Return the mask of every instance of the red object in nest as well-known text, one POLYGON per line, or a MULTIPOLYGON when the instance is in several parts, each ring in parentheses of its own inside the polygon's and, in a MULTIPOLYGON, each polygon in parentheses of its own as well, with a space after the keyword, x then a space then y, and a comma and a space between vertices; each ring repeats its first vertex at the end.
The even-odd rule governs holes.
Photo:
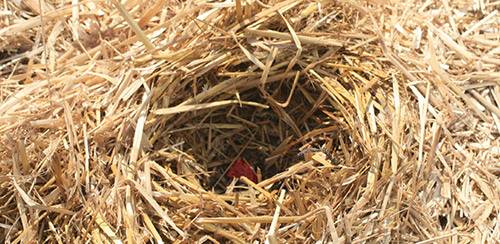
POLYGON ((258 182, 257 175, 251 165, 248 163, 243 159, 237 159, 232 165, 229 169, 226 174, 226 176, 233 178, 239 178, 242 176, 244 176, 253 182, 256 183, 258 182))

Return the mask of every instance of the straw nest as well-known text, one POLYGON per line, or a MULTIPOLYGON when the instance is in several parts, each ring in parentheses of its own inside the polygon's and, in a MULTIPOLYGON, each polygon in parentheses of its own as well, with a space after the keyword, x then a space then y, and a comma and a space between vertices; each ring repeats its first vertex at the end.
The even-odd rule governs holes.
POLYGON ((293 1, 168 1, 16 0, 1 2, 0 19, 0 242, 118 242, 237 242, 299 243, 418 242, 486 243, 499 241, 500 109, 500 21, 498 1, 293 1), (231 180, 225 173, 239 157, 251 163, 261 178, 257 184, 244 177, 231 180))

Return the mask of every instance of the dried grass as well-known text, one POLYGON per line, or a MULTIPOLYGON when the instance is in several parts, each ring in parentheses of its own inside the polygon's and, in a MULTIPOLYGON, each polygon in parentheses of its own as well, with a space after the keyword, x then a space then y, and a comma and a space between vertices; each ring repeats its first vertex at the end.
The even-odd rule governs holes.
POLYGON ((61 1, 9 0, 1 2, 0 18, 0 242, 93 242, 97 243, 176 242, 310 242, 357 243, 362 242, 479 243, 500 242, 500 180, 500 18, 498 1, 303 1, 297 0, 275 1, 123 1, 65 0, 61 1), (247 179, 229 181, 224 175, 232 162, 241 156, 259 168, 261 181, 256 184, 247 179))

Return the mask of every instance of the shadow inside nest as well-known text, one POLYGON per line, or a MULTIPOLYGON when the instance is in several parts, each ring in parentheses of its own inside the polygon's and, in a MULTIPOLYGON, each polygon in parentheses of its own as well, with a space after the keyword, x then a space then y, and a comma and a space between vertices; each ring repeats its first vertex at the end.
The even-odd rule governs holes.
MULTIPOLYGON (((294 87, 293 78, 266 85, 265 92, 258 88, 252 88, 237 95, 241 101, 251 101, 266 105, 270 108, 266 108, 236 104, 224 107, 194 111, 176 115, 175 124, 166 133, 169 143, 179 145, 178 149, 189 156, 191 164, 197 164, 198 172, 189 171, 184 165, 172 164, 172 170, 180 175, 195 174, 198 181, 205 189, 220 193, 226 191, 232 180, 227 174, 235 160, 242 159, 249 163, 258 177, 259 181, 271 178, 295 164, 304 160, 304 150, 312 149, 316 150, 320 149, 328 153, 338 149, 339 141, 339 135, 342 131, 339 121, 338 114, 333 107, 328 95, 320 86, 304 79, 298 79, 294 87)), ((221 94, 218 99, 223 100, 229 96, 237 97, 233 94, 225 97, 221 94)), ((276 183, 273 188, 280 187, 276 183)))

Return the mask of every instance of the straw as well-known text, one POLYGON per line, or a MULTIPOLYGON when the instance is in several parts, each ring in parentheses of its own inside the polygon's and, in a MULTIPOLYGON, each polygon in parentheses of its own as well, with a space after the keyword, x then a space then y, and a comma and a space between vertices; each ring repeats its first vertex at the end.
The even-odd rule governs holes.
POLYGON ((498 4, 493 1, 350 1, 255 0, 215 1, 121 1, 71 0, 49 1, 3 1, 0 8, 0 242, 187 243, 197 242, 276 243, 465 243, 500 242, 498 177, 500 165, 500 45, 498 4), (234 178, 227 175, 238 170, 233 163, 240 158, 252 166, 234 178))

